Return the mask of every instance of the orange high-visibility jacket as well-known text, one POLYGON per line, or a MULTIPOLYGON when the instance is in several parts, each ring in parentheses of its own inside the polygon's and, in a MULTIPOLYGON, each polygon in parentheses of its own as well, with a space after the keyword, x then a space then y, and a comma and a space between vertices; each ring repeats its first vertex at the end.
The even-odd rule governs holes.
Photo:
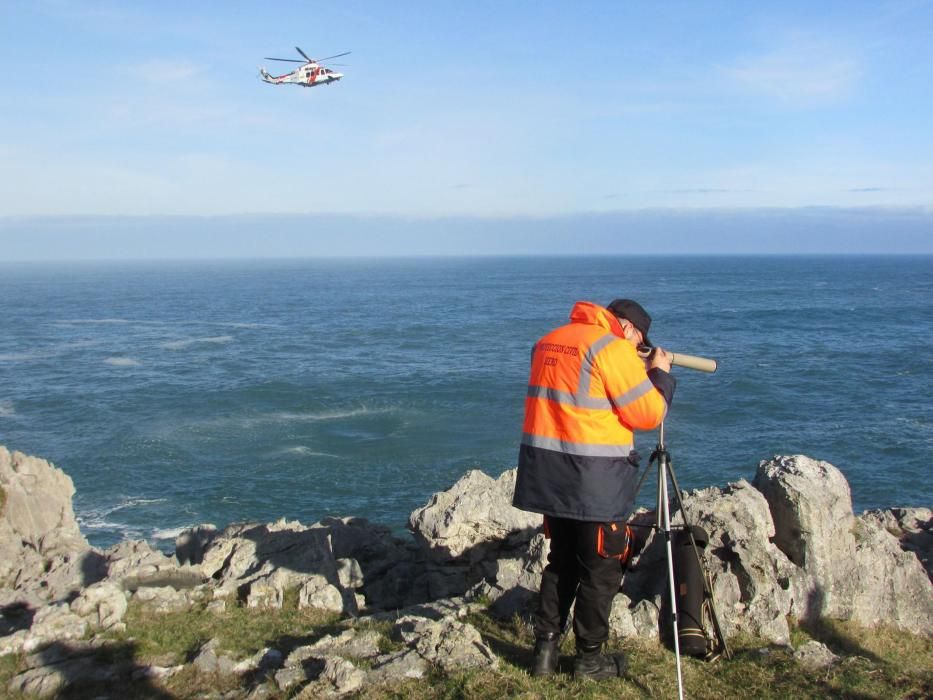
POLYGON ((633 431, 654 429, 662 422, 675 387, 674 377, 660 369, 651 370, 650 376, 632 344, 623 338, 621 325, 608 309, 590 302, 578 302, 571 311, 570 322, 539 339, 533 349, 517 478, 513 504, 520 509, 577 520, 605 522, 623 520, 632 512, 637 466, 628 460, 634 442, 633 431))

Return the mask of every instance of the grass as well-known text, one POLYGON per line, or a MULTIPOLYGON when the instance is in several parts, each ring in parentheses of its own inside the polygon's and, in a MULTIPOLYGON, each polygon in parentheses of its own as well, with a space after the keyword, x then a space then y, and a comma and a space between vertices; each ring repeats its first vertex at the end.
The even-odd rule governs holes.
MULTIPOLYGON (((824 643, 842 659, 830 669, 809 672, 794 662, 792 650, 747 637, 730 640, 735 658, 710 664, 689 658, 683 659, 683 678, 688 698, 925 698, 933 696, 933 640, 886 629, 867 630, 848 622, 822 621, 816 624, 794 627, 792 642, 795 647, 813 638, 824 643)), ((611 641, 610 650, 624 652, 629 662, 627 678, 596 683, 575 681, 571 678, 573 643, 567 639, 561 647, 560 674, 549 678, 531 678, 526 671, 530 663, 532 639, 522 620, 500 621, 481 611, 468 618, 501 659, 498 671, 468 671, 446 674, 435 671, 423 679, 406 681, 390 687, 368 687, 353 697, 377 700, 492 699, 507 698, 535 699, 668 698, 677 696, 674 653, 652 642, 632 639, 611 641)), ((222 650, 240 659, 268 646, 285 652, 346 628, 333 614, 299 609, 289 597, 281 610, 248 609, 231 604, 225 612, 217 614, 201 609, 185 612, 156 614, 132 603, 125 618, 126 632, 109 636, 112 646, 102 652, 114 661, 166 666, 189 662, 203 643, 217 637, 222 650)), ((298 688, 283 694, 270 679, 200 676, 192 666, 164 682, 143 681, 123 690, 123 697, 161 697, 192 698, 264 683, 270 700, 294 697, 298 688)), ((22 656, 0 657, 0 696, 5 691, 10 678, 22 668, 22 656)), ((380 648, 386 651, 400 649, 399 643, 389 639, 390 622, 364 622, 356 626, 381 633, 380 648)), ((70 691, 65 697, 90 698, 100 696, 101 687, 70 691)))
POLYGON ((214 638, 219 640, 219 651, 237 658, 247 657, 266 647, 274 647, 284 651, 305 644, 309 644, 326 635, 338 632, 338 615, 311 609, 298 610, 296 602, 287 596, 282 609, 263 609, 247 608, 228 601, 227 609, 221 613, 212 613, 200 607, 194 610, 165 613, 152 612, 132 601, 125 617, 127 632, 114 636, 115 642, 132 640, 143 658, 160 658, 160 665, 174 665, 190 660, 204 643, 214 638))

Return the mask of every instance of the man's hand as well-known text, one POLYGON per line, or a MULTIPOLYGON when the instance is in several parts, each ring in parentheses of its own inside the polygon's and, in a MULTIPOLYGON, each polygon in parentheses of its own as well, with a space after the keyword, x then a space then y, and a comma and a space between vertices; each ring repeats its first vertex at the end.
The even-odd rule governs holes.
POLYGON ((647 359, 648 370, 656 368, 660 369, 666 372, 670 372, 673 358, 672 354, 659 347, 654 347, 647 359))

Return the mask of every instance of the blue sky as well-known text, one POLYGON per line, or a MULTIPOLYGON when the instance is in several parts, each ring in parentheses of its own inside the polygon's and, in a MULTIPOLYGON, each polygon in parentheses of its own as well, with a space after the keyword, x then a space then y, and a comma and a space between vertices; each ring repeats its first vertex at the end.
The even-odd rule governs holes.
MULTIPOLYGON (((933 252, 933 3, 925 1, 867 2, 338 2, 114 2, 54 0, 6 0, 0 7, 0 56, 5 67, 0 131, 0 238, 10 257, 44 257, 50 243, 31 244, 36 231, 84 230, 69 223, 103 217, 107 225, 143 217, 180 216, 194 231, 205 216, 217 227, 237 216, 343 217, 365 243, 398 221, 466 220, 511 232, 543 220, 574 225, 575 217, 621 217, 636 231, 638 216, 677 218, 698 210, 748 218, 750 211, 777 212, 798 222, 813 208, 838 209, 845 221, 855 209, 878 220, 876 247, 890 241, 894 252, 933 252), (275 72, 288 64, 263 61, 264 56, 292 57, 297 44, 313 57, 351 51, 341 83, 310 89, 262 84, 256 76, 259 64, 275 72), (912 222, 907 238, 890 237, 906 219, 912 222)), ((834 224, 823 251, 851 252, 851 236, 834 224)), ((426 232, 421 243, 409 236, 398 252, 445 252, 426 232)), ((537 244, 516 233, 508 252, 534 252, 537 244)), ((688 226, 716 249, 716 230, 688 226)), ((295 254, 319 254, 326 244, 302 247, 295 238, 295 254)), ((503 247, 486 242, 473 252, 491 252, 503 247)), ((556 242, 543 252, 573 250, 556 242)), ((448 250, 469 247, 469 235, 448 250)))

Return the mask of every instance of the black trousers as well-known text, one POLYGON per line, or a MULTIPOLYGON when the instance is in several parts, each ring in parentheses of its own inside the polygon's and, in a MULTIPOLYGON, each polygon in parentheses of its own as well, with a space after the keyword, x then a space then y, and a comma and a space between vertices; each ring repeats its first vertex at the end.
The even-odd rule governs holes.
POLYGON ((550 551, 547 565, 542 576, 538 609, 534 621, 536 635, 560 632, 575 599, 573 629, 578 644, 595 645, 606 641, 609 633, 609 616, 613 599, 620 587, 623 571, 622 565, 618 559, 601 557, 597 551, 597 523, 545 516, 550 534, 550 551))

